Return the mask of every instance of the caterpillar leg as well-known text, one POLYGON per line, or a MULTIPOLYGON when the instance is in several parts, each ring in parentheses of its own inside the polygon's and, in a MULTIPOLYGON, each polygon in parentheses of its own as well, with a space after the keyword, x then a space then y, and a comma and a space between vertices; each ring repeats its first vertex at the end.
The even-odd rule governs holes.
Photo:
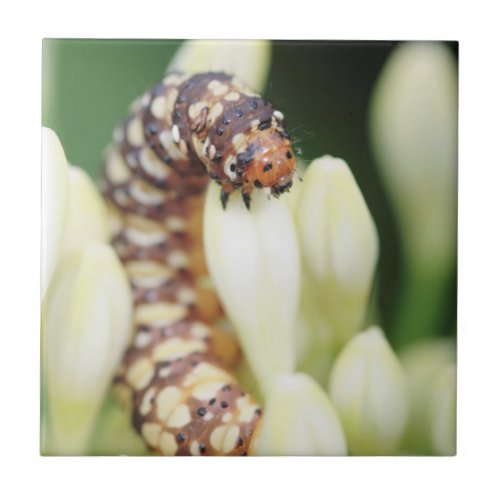
POLYGON ((250 210, 251 198, 251 197, 250 193, 243 190, 242 191, 242 197, 245 205, 248 210, 250 210))
POLYGON ((221 191, 220 197, 223 209, 226 209, 227 203, 229 199, 230 192, 225 191, 223 188, 221 191))

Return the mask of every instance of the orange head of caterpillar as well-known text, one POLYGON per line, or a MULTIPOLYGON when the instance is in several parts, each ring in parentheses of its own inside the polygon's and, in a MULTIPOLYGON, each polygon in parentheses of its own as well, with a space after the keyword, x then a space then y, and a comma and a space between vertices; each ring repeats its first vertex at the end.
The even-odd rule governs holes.
POLYGON ((250 204, 250 195, 254 188, 268 188, 272 196, 277 198, 291 188, 296 167, 296 159, 290 141, 286 135, 276 129, 269 129, 257 132, 249 136, 247 140, 236 157, 236 169, 241 173, 242 183, 241 188, 244 201, 248 209, 250 204))

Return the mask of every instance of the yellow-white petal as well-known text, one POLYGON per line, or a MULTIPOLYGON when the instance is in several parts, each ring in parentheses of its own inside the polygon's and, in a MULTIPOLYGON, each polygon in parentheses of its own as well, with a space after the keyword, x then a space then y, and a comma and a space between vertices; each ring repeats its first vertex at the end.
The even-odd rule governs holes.
POLYGON ((435 391, 435 385, 440 376, 447 366, 454 365, 456 361, 456 346, 454 341, 450 339, 430 339, 411 344, 404 349, 399 356, 408 381, 410 404, 409 420, 403 445, 403 449, 409 453, 428 454, 438 452, 433 445, 432 428, 433 401, 431 396, 435 391))
POLYGON ((222 71, 235 76, 254 90, 258 92, 262 91, 266 83, 271 61, 271 42, 267 40, 236 40, 232 41, 222 40, 189 40, 182 45, 169 65, 167 71, 177 70, 182 72, 193 73, 211 71, 222 71))
POLYGON ((372 101, 371 128, 373 144, 384 183, 393 202, 402 233, 406 252, 417 266, 433 268, 452 265, 456 238, 457 155, 457 134, 458 92, 456 63, 450 51, 445 45, 436 43, 404 43, 396 49, 385 66, 376 87, 372 101))
POLYGON ((314 360, 313 365, 318 365, 316 354, 323 358, 322 366, 331 366, 333 350, 340 347, 361 328, 366 308, 378 255, 378 238, 376 228, 361 192, 348 166, 343 160, 329 156, 324 156, 313 161, 306 171, 295 210, 305 274, 301 306, 301 318, 299 336, 303 345, 302 361, 307 362, 307 357, 314 360))
POLYGON ((89 243, 82 252, 67 259, 58 267, 45 301, 42 318, 44 363, 50 439, 42 451, 46 453, 65 454, 80 454, 85 452, 93 425, 113 375, 122 356, 129 338, 132 313, 132 298, 126 274, 112 248, 107 244, 89 243))
POLYGON ((55 269, 60 252, 67 214, 68 194, 68 165, 63 148, 59 139, 53 130, 43 127, 42 132, 42 221, 41 272, 41 295, 43 299, 55 269))
POLYGON ((324 390, 308 375, 300 373, 279 376, 275 382, 267 400, 262 425, 256 438, 256 444, 252 452, 257 455, 266 455, 281 456, 285 455, 300 456, 335 456, 348 454, 343 429, 334 407, 324 390))
POLYGON ((64 233, 62 252, 63 257, 69 256, 75 252, 79 252, 86 245, 90 242, 108 242, 110 235, 108 224, 107 211, 103 201, 95 185, 85 171, 77 167, 70 166, 69 171, 69 201, 67 215, 67 221, 64 233))
POLYGON ((261 190, 254 190, 251 210, 246 209, 238 192, 232 195, 225 210, 221 207, 219 187, 213 183, 208 189, 204 214, 204 240, 206 257, 211 276, 228 315, 234 325, 245 354, 264 394, 277 374, 291 372, 294 367, 294 352, 293 335, 299 296, 300 280, 300 261, 296 233, 291 214, 283 198, 269 200, 261 190))
POLYGON ((408 404, 406 380, 400 363, 381 331, 378 327, 371 327, 350 340, 341 352, 332 369, 329 392, 341 419, 346 435, 350 453, 357 455, 384 455, 393 453, 397 450, 407 422, 408 404))

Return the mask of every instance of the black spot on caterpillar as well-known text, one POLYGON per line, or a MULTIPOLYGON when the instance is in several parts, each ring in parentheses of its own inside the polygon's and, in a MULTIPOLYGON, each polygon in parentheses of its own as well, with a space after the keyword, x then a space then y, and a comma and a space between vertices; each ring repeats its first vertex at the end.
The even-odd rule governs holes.
POLYGON ((153 450, 166 455, 246 455, 251 450, 252 438, 261 416, 261 411, 253 397, 243 392, 229 370, 238 359, 238 348, 232 337, 215 325, 223 314, 215 292, 201 285, 208 273, 204 262, 201 220, 204 189, 210 177, 221 185, 221 203, 225 206, 231 193, 239 189, 249 210, 253 188, 266 188, 276 197, 290 188, 295 168, 291 145, 283 126, 283 114, 232 77, 223 73, 203 73, 190 76, 172 72, 133 105, 129 115, 114 134, 114 141, 107 153, 102 183, 113 224, 113 244, 126 268, 134 293, 134 334, 115 380, 116 391, 130 408, 134 427, 153 450))

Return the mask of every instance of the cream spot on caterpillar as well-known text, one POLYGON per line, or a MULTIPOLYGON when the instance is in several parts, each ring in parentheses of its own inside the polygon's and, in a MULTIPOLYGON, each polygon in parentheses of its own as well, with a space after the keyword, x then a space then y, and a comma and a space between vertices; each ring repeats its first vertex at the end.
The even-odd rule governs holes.
POLYGON ((237 439, 239 435, 239 427, 235 425, 232 425, 227 432, 223 440, 222 446, 222 450, 224 453, 228 453, 234 449, 237 443, 237 439))
POLYGON ((142 416, 148 415, 147 414, 151 411, 152 407, 152 400, 156 391, 156 387, 152 387, 147 390, 142 399, 141 406, 140 404, 139 411, 142 416))
POLYGON ((210 160, 213 160, 215 156, 216 152, 216 149, 214 145, 213 144, 209 147, 208 152, 208 156, 210 160))
POLYGON ((160 437, 159 446, 162 453, 167 456, 173 456, 177 452, 178 446, 175 439, 174 435, 168 432, 163 432, 160 437))
POLYGON ((180 269, 188 267, 189 260, 186 253, 180 250, 175 250, 170 252, 167 257, 167 261, 169 265, 176 269, 180 269))
POLYGON ((183 304, 188 305, 194 303, 196 300, 196 294, 194 290, 190 288, 184 287, 182 287, 177 291, 176 296, 177 301, 183 304))
POLYGON ((142 304, 137 306, 135 314, 135 322, 138 324, 148 324, 159 327, 165 327, 185 317, 188 311, 186 307, 182 305, 163 302, 148 304, 142 304))
POLYGON ((204 324, 200 322, 195 322, 191 325, 190 332, 191 336, 197 338, 203 339, 208 337, 210 334, 211 330, 204 324))
POLYGON ((136 361, 131 365, 127 371, 126 376, 127 381, 134 389, 139 390, 147 386, 151 380, 154 374, 154 368, 152 362, 147 358, 143 357, 136 361))
POLYGON ((239 411, 239 420, 244 423, 249 423, 252 419, 255 414, 255 410, 259 409, 257 404, 252 404, 250 399, 248 395, 238 398, 236 405, 239 411))
POLYGON ((191 455, 196 456, 202 455, 201 454, 199 448, 199 444, 196 440, 191 443, 190 448, 191 455))
POLYGON ((183 396, 182 392, 178 388, 174 386, 169 386, 162 389, 158 394, 156 398, 156 415, 160 421, 165 421, 169 417, 172 412, 182 400, 183 396))
POLYGON ((135 229, 131 227, 126 227, 125 232, 128 241, 138 246, 147 247, 157 245, 166 241, 167 237, 165 232, 146 232, 135 229))
POLYGON ((161 120, 165 118, 167 111, 167 102, 166 98, 162 95, 156 97, 153 101, 151 105, 151 112, 157 119, 161 120))
POLYGON ((181 404, 174 410, 170 416, 167 421, 167 426, 169 427, 178 428, 183 427, 191 421, 191 417, 190 413, 189 408, 186 404, 181 404))
POLYGON ((165 201, 166 198, 164 192, 153 187, 145 182, 141 180, 134 180, 131 184, 129 190, 132 197, 141 204, 149 206, 153 205, 157 205, 165 201))
POLYGON ((228 101, 236 101, 240 98, 240 94, 237 92, 231 92, 225 96, 224 99, 228 101))
POLYGON ((106 173, 110 182, 114 184, 119 184, 127 182, 131 177, 131 173, 129 169, 125 163, 120 153, 114 148, 109 154, 107 163, 106 168, 106 173))
POLYGON ((239 430, 238 426, 221 425, 213 430, 210 436, 210 443, 214 449, 218 451, 222 451, 223 453, 227 453, 231 451, 235 448, 239 434, 239 430))
POLYGON ((153 358, 155 362, 160 361, 165 361, 176 358, 182 355, 186 355, 192 352, 204 352, 208 349, 204 341, 195 339, 189 340, 174 337, 159 344, 153 349, 153 358))
POLYGON ((226 93, 229 89, 228 85, 224 84, 223 84, 219 82, 221 84, 216 87, 212 89, 211 89, 214 96, 220 96, 226 93))
POLYGON ((192 396, 202 401, 212 399, 217 393, 225 384, 225 382, 211 381, 205 381, 207 382, 202 382, 195 386, 192 391, 192 396))
POLYGON ((166 104, 167 112, 169 120, 170 120, 170 116, 175 106, 175 103, 178 97, 178 90, 174 88, 169 90, 166 96, 166 104))
POLYGON ((210 379, 218 381, 221 380, 227 382, 228 378, 231 379, 230 375, 225 371, 215 366, 211 363, 207 362, 202 362, 197 365, 185 378, 182 385, 185 387, 188 387, 204 380, 210 379))
POLYGON ((180 134, 179 127, 176 125, 175 124, 172 128, 172 137, 175 143, 178 143, 180 140, 180 134))
POLYGON ((174 232, 178 232, 186 230, 187 225, 186 224, 186 220, 178 216, 169 216, 165 221, 165 225, 170 231, 174 232))
POLYGON ((151 336, 149 332, 144 330, 139 330, 141 331, 137 332, 135 337, 134 344, 137 348, 141 349, 145 347, 151 343, 151 336))
POLYGON ((230 412, 227 413, 226 412, 222 418, 222 422, 227 423, 228 423, 232 420, 233 416, 234 415, 230 412))
POLYGON ((207 84, 207 88, 211 90, 213 90, 217 88, 221 85, 221 82, 218 80, 212 80, 207 84))
POLYGON ((161 429, 160 425, 155 423, 151 423, 147 422, 142 425, 141 432, 147 444, 154 448, 157 447, 159 442, 161 429))
POLYGON ((166 179, 170 174, 171 170, 165 163, 160 161, 152 151, 148 148, 143 148, 139 155, 139 159, 142 166, 147 173, 152 177, 156 179, 161 181, 166 179))
POLYGON ((214 122, 222 113, 224 109, 223 105, 219 102, 218 102, 212 106, 208 114, 207 119, 208 123, 210 124, 214 122))
POLYGON ((224 438, 228 430, 229 426, 227 425, 222 425, 215 428, 210 435, 210 443, 213 448, 218 451, 222 450, 224 438))
POLYGON ((121 214, 118 210, 113 204, 108 201, 106 204, 108 212, 108 223, 112 237, 114 237, 121 232, 124 226, 123 218, 122 218, 121 214))
POLYGON ((158 376, 162 378, 169 376, 172 370, 171 369, 169 366, 165 366, 167 367, 162 367, 158 372, 158 376))
POLYGON ((150 288, 162 285, 162 284, 171 279, 173 275, 171 270, 167 267, 157 262, 151 261, 141 261, 137 260, 135 261, 130 261, 126 263, 126 268, 131 280, 134 285, 146 288, 150 288))
POLYGON ((140 119, 137 115, 128 124, 126 133, 128 142, 133 146, 138 147, 142 146, 144 142, 143 129, 142 124, 140 119))
POLYGON ((236 134, 232 139, 232 144, 237 148, 244 139, 245 135, 242 133, 238 133, 240 134, 236 134))

